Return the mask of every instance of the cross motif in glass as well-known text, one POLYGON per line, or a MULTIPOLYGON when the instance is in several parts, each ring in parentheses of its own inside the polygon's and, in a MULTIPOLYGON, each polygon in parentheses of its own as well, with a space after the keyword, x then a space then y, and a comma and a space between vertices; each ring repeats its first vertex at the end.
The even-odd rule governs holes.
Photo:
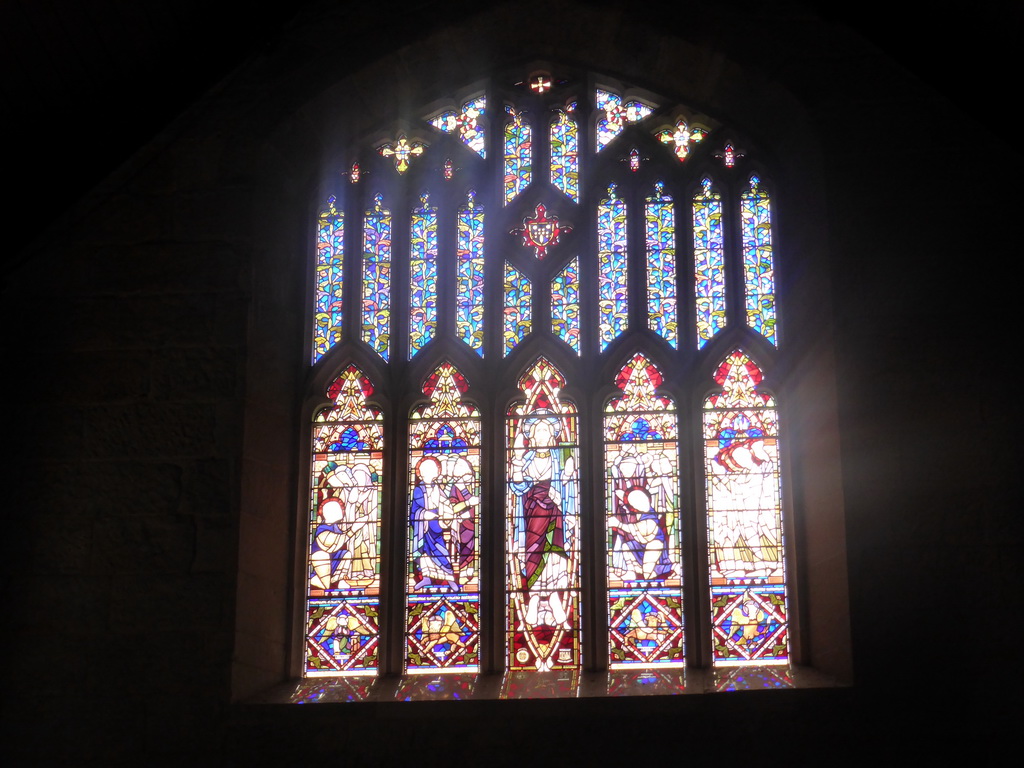
POLYGON ((681 117, 676 124, 674 130, 664 130, 658 133, 659 140, 666 144, 672 145, 675 153, 680 161, 684 161, 688 155, 692 145, 700 142, 708 133, 702 129, 690 127, 681 117))
POLYGON ((734 167, 736 160, 745 156, 744 152, 736 150, 734 146, 730 143, 726 143, 723 149, 714 153, 715 157, 722 159, 724 166, 730 168, 734 167))
POLYGON ((544 93, 552 89, 552 82, 550 76, 543 74, 538 74, 531 77, 529 82, 529 86, 535 93, 544 93))
POLYGON ((382 145, 378 150, 383 157, 394 157, 396 170, 401 174, 408 170, 412 158, 422 154, 427 146, 423 142, 415 141, 410 142, 404 134, 398 134, 395 144, 387 143, 382 145))

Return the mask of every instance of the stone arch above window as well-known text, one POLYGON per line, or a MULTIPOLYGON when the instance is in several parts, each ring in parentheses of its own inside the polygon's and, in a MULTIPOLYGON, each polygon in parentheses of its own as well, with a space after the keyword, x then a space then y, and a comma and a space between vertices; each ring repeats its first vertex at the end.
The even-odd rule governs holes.
MULTIPOLYGON (((312 110, 324 119, 325 153, 303 149, 311 178, 320 178, 310 199, 303 238, 319 232, 320 210, 341 218, 339 227, 328 229, 336 271, 322 293, 332 313, 324 327, 338 332, 319 354, 307 350, 302 420, 308 424, 328 382, 352 361, 372 379, 389 441, 385 454, 382 537, 390 561, 382 575, 381 671, 402 672, 404 593, 401 589, 409 495, 406 435, 411 408, 423 403, 419 382, 448 360, 465 376, 482 421, 481 502, 481 572, 492 586, 505 583, 502 530, 493 518, 504 509, 503 416, 518 394, 514 383, 539 355, 548 358, 566 376, 566 396, 580 407, 582 495, 593 510, 584 521, 582 669, 607 668, 607 610, 596 602, 607 587, 589 583, 606 556, 601 546, 603 496, 599 412, 613 393, 615 373, 637 351, 657 365, 679 413, 680 515, 693 529, 701 515, 700 412, 715 363, 736 346, 752 351, 774 385, 788 358, 808 348, 802 326, 790 327, 792 281, 780 284, 778 305, 787 324, 783 345, 774 348, 737 317, 699 348, 690 207, 701 178, 709 176, 723 197, 729 270, 735 269, 740 238, 738 204, 745 173, 757 172, 771 190, 773 205, 793 223, 792 177, 776 188, 779 154, 765 154, 761 144, 722 127, 672 94, 689 94, 693 104, 705 103, 685 77, 660 71, 642 79, 648 90, 547 61, 501 71, 463 91, 444 91, 440 86, 458 79, 419 73, 375 84, 376 108, 346 122, 333 119, 330 104, 344 98, 363 73, 317 96, 312 110), (626 330, 602 352, 598 333, 597 206, 613 182, 629 204, 627 285, 630 295, 626 330), (362 339, 364 218, 379 193, 393 218, 387 358, 362 339), (672 198, 675 230, 676 348, 649 320, 645 204, 661 182, 660 195, 672 198), (411 222, 407 219, 426 193, 437 212, 437 318, 435 336, 411 355, 411 222), (656 108, 649 117, 623 127, 600 151, 596 151, 594 93, 599 88, 656 108), (574 121, 576 200, 551 179, 552 127, 561 112, 574 121), (487 144, 482 158, 458 134, 433 127, 429 120, 483 95, 486 113, 479 118, 487 144), (520 166, 530 165, 530 179, 505 201, 504 127, 516 120, 529 127, 529 153, 519 142, 520 166), (515 342, 506 353, 505 266, 516 269, 528 291, 518 299, 515 342), (682 157, 660 135, 680 119, 709 132, 682 157), (467 206, 470 195, 482 221, 474 248, 461 247, 457 212, 467 206), (525 245, 527 219, 539 220, 538 205, 561 226, 557 242, 543 242, 543 231, 525 245), (476 259, 471 277, 479 302, 458 302, 459 260, 471 252, 476 259), (726 147, 709 144, 714 131, 733 146, 732 165, 725 163, 726 147), (392 89, 410 109, 389 113, 392 89), (537 92, 529 87, 537 71, 551 83, 537 92), (431 102, 422 110, 411 108, 421 90, 431 102), (472 328, 466 318, 475 312, 481 322, 472 328), (396 150, 404 152, 404 169, 399 171, 396 150)), ((483 677, 504 670, 507 657, 503 597, 481 594, 480 666, 483 677)), ((711 665, 710 619, 686 617, 688 672, 711 665)), ((834 642, 814 627, 818 612, 793 627, 792 659, 807 660, 834 642)), ((789 484, 797 528, 806 520, 813 531, 821 499, 812 500, 820 473, 809 483, 789 484)), ((793 275, 785 246, 794 230, 775 230, 776 270, 793 275)), ((742 275, 729 272, 723 279, 731 308, 743 308, 742 275)), ((789 445, 800 457, 782 464, 790 470, 818 466, 798 435, 789 445)), ((246 511, 266 505, 243 486, 243 531, 265 526, 246 511)), ((798 375, 776 389, 783 407, 809 380, 798 375)), ((296 628, 288 669, 301 674, 303 636, 296 628)), ((252 437, 278 420, 272 408, 253 421, 252 437)), ((249 586, 239 587, 239 616, 247 612, 249 586)), ((684 531, 697 559, 703 558, 694 530, 684 531)), ((307 500, 299 502, 302 531, 309 530, 307 500)), ((688 611, 707 604, 699 595, 686 594, 688 611)), ((533 685, 517 678, 506 689, 512 695, 533 685)), ((308 533, 303 532, 296 556, 305 561, 308 533)), ((304 339, 312 350, 313 322, 309 319, 304 339)), ((316 294, 321 284, 307 277, 306 288, 316 294)), ((826 540, 839 528, 825 523, 826 540)), ((828 405, 819 397, 802 402, 828 405)), ((249 635, 238 635, 243 650, 249 635)))

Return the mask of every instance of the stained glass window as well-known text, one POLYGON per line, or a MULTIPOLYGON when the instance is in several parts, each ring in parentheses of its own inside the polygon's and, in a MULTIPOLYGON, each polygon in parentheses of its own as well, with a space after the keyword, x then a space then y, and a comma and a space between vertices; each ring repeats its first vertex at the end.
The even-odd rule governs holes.
POLYGON ((578 129, 575 121, 564 111, 559 110, 555 119, 551 124, 550 137, 550 179, 552 184, 574 202, 578 202, 579 193, 578 129))
POLYGON ((456 324, 457 337, 483 356, 484 302, 484 212, 482 207, 475 202, 475 192, 470 189, 465 205, 460 208, 458 216, 457 254, 458 258, 456 324))
POLYGON ((597 209, 599 290, 599 327, 600 347, 602 351, 628 327, 627 252, 628 248, 627 233, 627 204, 617 196, 616 185, 612 184, 608 189, 608 198, 600 202, 597 209))
POLYGON ((713 189, 711 179, 705 177, 701 182, 700 190, 693 198, 693 240, 695 271, 695 290, 697 345, 700 349, 726 326, 726 304, 724 270, 724 245, 721 195, 713 189))
POLYGON ((575 406, 558 398, 565 381, 560 372, 548 361, 541 357, 518 382, 524 400, 509 410, 506 433, 507 458, 506 543, 507 666, 510 670, 525 669, 548 670, 580 666, 580 576, 579 454, 575 406))
POLYGON ((390 335, 391 287, 391 213, 383 207, 383 197, 378 193, 374 198, 374 208, 365 214, 363 232, 362 328, 362 339, 384 359, 388 359, 390 335))
POLYGON ((742 350, 735 350, 720 364, 714 378, 723 391, 707 398, 704 405, 704 426, 707 523, 714 664, 779 663, 788 662, 788 619, 779 459, 779 427, 774 397, 757 390, 763 376, 759 367, 742 350))
POLYGON ((319 213, 317 231, 315 289, 316 293, 313 331, 312 360, 314 364, 336 344, 341 340, 343 319, 344 213, 336 209, 336 197, 330 196, 327 201, 327 206, 319 213))
POLYGON ((701 141, 708 133, 702 129, 689 126, 685 120, 679 119, 673 129, 662 131, 658 133, 659 140, 671 146, 676 156, 680 161, 684 161, 689 155, 693 145, 701 141))
POLYGON ((479 662, 480 569, 479 565, 480 505, 480 411, 460 399, 469 387, 465 379, 452 365, 444 363, 428 378, 422 389, 431 402, 412 411, 409 428, 409 507, 407 539, 408 561, 406 619, 406 672, 478 671, 479 662))
POLYGON ((597 88, 595 96, 598 113, 596 132, 597 150, 600 151, 622 132, 627 124, 638 122, 652 113, 654 109, 636 100, 623 103, 623 99, 619 95, 597 88))
MULTIPOLYGON (((609 670, 609 691, 641 679, 669 692, 680 690, 684 663, 723 666, 788 662, 787 601, 775 400, 760 391, 761 369, 736 349, 715 370, 716 394, 692 391, 693 376, 759 333, 770 342, 761 362, 771 368, 777 345, 771 198, 759 175, 738 175, 739 139, 679 122, 661 138, 672 152, 658 148, 656 126, 629 128, 653 114, 653 105, 600 88, 588 101, 583 78, 546 77, 547 86, 530 88, 529 72, 488 87, 488 98, 506 106, 500 130, 489 131, 483 97, 417 123, 390 127, 391 142, 351 148, 317 199, 309 381, 329 383, 329 405, 311 409, 313 453, 307 526, 306 676, 349 675, 353 701, 366 696, 352 675, 407 672, 398 698, 415 699, 446 690, 453 699, 473 693, 473 674, 503 671, 502 696, 565 696, 578 690, 584 655, 590 668, 609 670), (678 261, 693 246, 694 304, 679 286, 678 261), (683 567, 709 581, 683 601, 683 567), (604 403, 599 419, 579 419, 576 403, 604 403), (703 455, 703 476, 682 464, 703 455), (443 131, 433 146, 413 138, 443 131), (669 190, 694 190, 679 201, 669 190)), ((716 679, 728 690, 728 670, 716 679)))
POLYGON ((606 404, 604 422, 604 449, 609 635, 609 664, 611 669, 682 665, 684 658, 682 572, 677 420, 673 401, 655 390, 663 383, 660 371, 643 355, 637 354, 620 370, 615 383, 623 393, 606 404))
POLYGON ((437 255, 438 251, 437 208, 429 205, 427 194, 421 198, 421 205, 412 212, 410 243, 410 297, 409 356, 413 356, 435 336, 437 322, 437 255))
POLYGON ((579 258, 575 257, 555 277, 551 285, 551 315, 552 329, 555 335, 571 347, 576 354, 580 354, 580 337, 579 272, 579 258))
POLYGON ((486 139, 482 119, 486 105, 486 97, 480 97, 464 104, 460 111, 449 110, 429 121, 434 127, 444 132, 457 134, 464 144, 482 157, 486 157, 486 139))
POLYGON ((768 193, 762 186, 759 178, 754 174, 749 181, 749 188, 741 194, 741 217, 743 244, 743 266, 747 325, 757 331, 769 341, 777 345, 775 306, 775 293, 772 248, 771 203, 768 193))
POLYGON ((404 135, 400 134, 394 143, 386 143, 380 146, 378 150, 382 156, 393 158, 395 167, 399 174, 403 174, 409 169, 412 159, 423 154, 426 144, 415 140, 411 141, 404 135))
POLYGON ((306 650, 305 671, 307 676, 366 673, 377 669, 379 656, 381 502, 383 467, 383 421, 381 411, 366 402, 374 390, 368 379, 352 365, 333 381, 326 392, 333 404, 321 409, 314 418, 312 441, 312 473, 309 514, 306 620, 306 650))
POLYGON ((657 182, 653 195, 645 199, 645 227, 647 264, 646 268, 648 315, 648 327, 668 342, 674 349, 677 345, 676 267, 675 254, 675 215, 672 197, 664 193, 664 183, 657 182))
POLYGON ((517 270, 506 262, 504 274, 504 286, 505 300, 503 324, 504 348, 504 354, 508 355, 523 339, 530 332, 532 323, 532 287, 530 281, 517 270))
POLYGON ((505 108, 512 118, 506 125, 504 137, 504 201, 506 205, 518 196, 532 181, 532 134, 530 125, 524 120, 523 115, 510 107, 505 108))

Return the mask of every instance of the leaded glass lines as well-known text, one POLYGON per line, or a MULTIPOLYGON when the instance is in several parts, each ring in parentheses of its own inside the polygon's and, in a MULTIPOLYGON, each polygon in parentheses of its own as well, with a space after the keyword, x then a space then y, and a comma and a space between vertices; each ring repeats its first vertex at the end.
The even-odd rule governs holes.
POLYGON ((743 267, 747 324, 773 344, 778 345, 776 330, 774 272, 773 267, 771 216, 771 202, 767 191, 763 189, 759 178, 755 175, 750 177, 749 187, 741 196, 741 216, 743 251, 743 267))
POLYGON ((617 197, 616 185, 612 184, 608 190, 608 197, 598 205, 597 214, 598 245, 599 329, 600 348, 603 352, 628 326, 627 248, 627 207, 625 202, 617 197))
POLYGON ((677 348, 676 260, 674 203, 670 195, 664 194, 664 185, 659 181, 655 187, 654 194, 645 200, 646 267, 648 316, 648 327, 668 342, 673 348, 677 348))
POLYGON ((580 354, 580 317, 579 294, 579 259, 575 256, 556 276, 551 284, 551 320, 553 333, 572 348, 576 355, 580 354))
POLYGON ((437 323, 437 255, 438 251, 437 208, 429 206, 428 195, 421 197, 422 205, 413 211, 411 219, 410 252, 410 304, 409 353, 410 359, 435 336, 437 323))
POLYGON ((580 565, 579 456, 576 410, 572 404, 558 398, 566 380, 548 360, 540 357, 519 381, 522 403, 511 407, 506 424, 507 482, 506 509, 506 547, 507 665, 510 670, 535 669, 541 671, 579 667, 581 660, 580 629, 580 565))
POLYGON ((312 439, 312 470, 308 530, 305 676, 368 673, 377 670, 380 603, 380 543, 383 464, 383 420, 381 412, 365 401, 374 391, 369 381, 355 366, 350 366, 327 388, 332 404, 320 410, 314 420, 312 439))
POLYGON ((673 129, 660 131, 657 135, 660 141, 671 146, 677 158, 682 162, 688 157, 691 150, 691 145, 698 143, 707 135, 705 131, 699 128, 691 128, 684 119, 679 119, 673 129))
POLYGON ((679 512, 679 485, 677 420, 673 401, 655 391, 662 384, 661 372, 642 355, 636 354, 620 371, 615 382, 623 393, 606 404, 604 422, 604 450, 608 600, 608 648, 610 669, 682 665, 684 657, 681 528, 679 512))
POLYGON ((431 402, 412 411, 409 427, 409 497, 405 631, 405 668, 407 672, 479 672, 480 569, 479 564, 480 508, 480 411, 460 398, 469 387, 462 375, 450 363, 443 363, 427 380, 422 390, 431 402))
POLYGON ((512 119, 506 124, 504 138, 504 201, 506 205, 514 200, 532 181, 532 162, 533 154, 531 125, 523 119, 523 115, 510 107, 506 107, 512 119))
POLYGON ((361 338, 386 361, 389 356, 391 294, 391 213, 383 207, 383 197, 379 194, 374 197, 374 209, 366 212, 364 219, 363 243, 362 308, 361 338))
POLYGON ((429 121, 434 127, 446 133, 456 133, 465 145, 475 152, 482 158, 486 156, 486 139, 483 124, 481 119, 486 107, 486 97, 480 97, 464 104, 460 111, 449 110, 429 121))
POLYGON ((505 298, 503 324, 503 353, 506 357, 523 339, 530 332, 532 325, 532 288, 530 280, 506 262, 504 266, 504 292, 505 298))
POLYGON ((550 128, 550 179, 552 184, 574 202, 579 202, 579 167, 578 144, 578 128, 576 122, 566 112, 559 110, 550 128))
POLYGON ((720 331, 724 329, 726 322, 726 303, 724 269, 724 245, 721 195, 713 189, 710 178, 704 178, 701 183, 701 189, 693 198, 693 234, 697 349, 700 349, 720 331))
POLYGON ((598 112, 598 117, 596 129, 596 147, 599 152, 622 132, 627 124, 638 122, 652 113, 652 108, 636 100, 623 103, 623 99, 619 95, 597 88, 595 95, 595 101, 598 112))
POLYGON ((734 350, 719 367, 714 378, 723 391, 706 399, 704 406, 705 471, 713 657, 716 666, 756 663, 785 663, 789 659, 787 594, 779 462, 779 428, 774 398, 757 390, 763 373, 744 351, 734 350))
POLYGON ((313 327, 312 362, 314 364, 342 338, 343 313, 344 213, 336 208, 336 198, 332 194, 327 201, 327 207, 320 212, 317 227, 314 322, 313 327))
POLYGON ((484 213, 483 207, 475 203, 475 192, 469 191, 465 205, 459 209, 457 231, 456 336, 479 354, 483 356, 484 318, 484 213))
POLYGON ((683 676, 684 655, 720 666, 785 662, 790 658, 776 405, 760 390, 761 370, 744 351, 734 350, 716 370, 717 394, 693 401, 691 373, 727 351, 722 331, 768 339, 761 351, 773 365, 777 342, 771 198, 759 177, 741 169, 731 135, 692 126, 682 105, 654 116, 653 101, 597 88, 587 100, 578 79, 545 76, 531 92, 528 80, 487 86, 488 99, 505 106, 491 130, 484 97, 455 101, 416 126, 403 121, 388 129, 389 142, 345 150, 316 209, 310 381, 331 380, 327 405, 314 412, 308 510, 303 509, 307 553, 304 675, 409 674, 399 689, 414 698, 435 687, 466 693, 472 676, 505 665, 503 688, 509 694, 570 689, 579 682, 582 658, 619 676, 683 676), (690 321, 688 278, 679 274, 679 258, 693 246, 694 318, 690 321), (683 566, 710 579, 684 607, 683 566), (582 420, 564 388, 580 403, 604 405, 599 417, 582 420), (704 475, 680 463, 701 442, 704 475), (689 505, 691 474, 707 504, 689 505), (364 370, 381 381, 383 414, 364 370), (597 632, 583 646, 581 614, 597 632), (504 495, 496 517, 481 505, 504 495), (607 395, 608 372, 617 370, 614 395, 607 395), (382 614, 388 647, 378 649, 382 614))

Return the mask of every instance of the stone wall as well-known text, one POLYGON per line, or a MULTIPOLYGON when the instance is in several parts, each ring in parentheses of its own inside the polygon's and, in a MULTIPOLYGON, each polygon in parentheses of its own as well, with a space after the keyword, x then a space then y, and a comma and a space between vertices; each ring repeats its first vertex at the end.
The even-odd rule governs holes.
MULTIPOLYGON (((1012 663, 1012 640, 1019 628, 1017 481, 1010 465, 1017 419, 1008 312, 1011 197, 1000 194, 1021 167, 1019 154, 1007 154, 972 104, 951 104, 849 31, 803 14, 667 8, 650 24, 601 3, 501 4, 473 14, 423 5, 404 27, 370 9, 308 8, 270 49, 200 101, 37 240, 7 277, 4 291, 12 500, 3 557, 8 671, 4 709, 5 749, 24 763, 94 755, 121 761, 291 764, 298 754, 333 759, 512 762, 512 755, 548 748, 588 758, 651 754, 653 733, 668 734, 675 750, 711 750, 719 737, 754 755, 770 732, 771 749, 809 758, 838 744, 870 757, 892 736, 890 753, 985 754, 1008 721, 995 685, 1012 663), (342 135, 356 137, 394 115, 464 84, 465 73, 545 56, 655 84, 740 127, 774 152, 791 189, 823 190, 824 198, 798 202, 814 219, 789 228, 806 266, 789 276, 828 294, 787 312, 834 327, 834 347, 806 351, 837 384, 842 477, 819 479, 833 464, 821 461, 807 488, 842 486, 849 562, 820 566, 848 572, 855 687, 820 691, 570 703, 488 702, 455 711, 457 703, 375 706, 358 709, 256 706, 233 702, 287 677, 299 407, 304 391, 303 317, 311 196, 342 135), (626 736, 612 740, 609 724, 622 722, 626 736), (450 728, 466 740, 434 733, 450 728)), ((812 579, 804 594, 820 604, 833 594, 812 579)))

